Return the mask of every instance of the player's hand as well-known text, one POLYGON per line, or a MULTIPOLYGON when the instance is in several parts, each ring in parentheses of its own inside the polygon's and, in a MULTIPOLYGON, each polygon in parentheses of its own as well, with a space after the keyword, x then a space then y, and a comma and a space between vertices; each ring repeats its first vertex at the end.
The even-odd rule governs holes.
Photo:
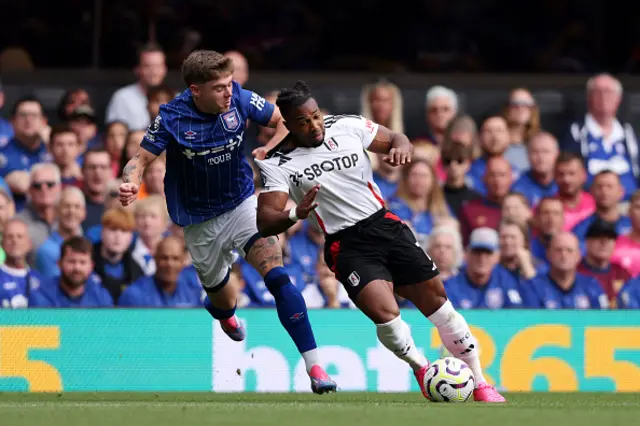
POLYGON ((316 185, 307 192, 302 200, 296 208, 296 216, 300 219, 306 219, 310 214, 313 211, 317 208, 319 204, 315 201, 317 194, 320 189, 321 184, 316 185))
POLYGON ((268 150, 267 149, 263 147, 261 147, 254 149, 252 152, 253 157, 258 160, 263 160, 265 159, 268 152, 268 150))
POLYGON ((122 183, 119 188, 119 199, 123 207, 125 207, 129 205, 135 201, 137 197, 139 190, 139 186, 135 184, 131 183, 122 183))
POLYGON ((383 161, 393 166, 401 166, 411 162, 413 148, 410 144, 407 147, 391 148, 387 156, 383 157, 383 161))

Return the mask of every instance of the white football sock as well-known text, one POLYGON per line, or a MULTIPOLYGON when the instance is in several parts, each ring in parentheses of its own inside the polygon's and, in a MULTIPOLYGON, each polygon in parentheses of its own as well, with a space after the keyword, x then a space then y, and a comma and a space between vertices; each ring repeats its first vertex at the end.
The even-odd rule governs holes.
POLYGON ((420 353, 416 347, 408 325, 399 316, 394 319, 384 324, 376 324, 378 338, 382 344, 399 358, 407 362, 412 368, 415 371, 428 364, 427 359, 420 353))
POLYGON ((465 362, 471 369, 475 378, 476 385, 486 382, 482 370, 479 359, 478 346, 478 342, 471 333, 468 325, 464 317, 457 312, 448 299, 437 311, 428 317, 437 329, 444 345, 451 355, 465 362))
POLYGON ((320 361, 318 352, 317 348, 313 349, 305 352, 301 354, 305 363, 305 365, 307 373, 310 373, 311 370, 314 365, 320 365, 320 361))

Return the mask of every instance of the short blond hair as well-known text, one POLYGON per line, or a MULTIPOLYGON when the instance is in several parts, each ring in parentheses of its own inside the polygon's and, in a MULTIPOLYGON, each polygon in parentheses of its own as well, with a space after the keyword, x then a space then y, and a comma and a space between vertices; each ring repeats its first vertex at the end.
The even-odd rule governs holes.
POLYGON ((138 215, 144 214, 152 210, 157 210, 167 221, 169 216, 164 197, 160 195, 153 194, 148 196, 143 199, 136 201, 135 205, 134 214, 137 218, 138 215))

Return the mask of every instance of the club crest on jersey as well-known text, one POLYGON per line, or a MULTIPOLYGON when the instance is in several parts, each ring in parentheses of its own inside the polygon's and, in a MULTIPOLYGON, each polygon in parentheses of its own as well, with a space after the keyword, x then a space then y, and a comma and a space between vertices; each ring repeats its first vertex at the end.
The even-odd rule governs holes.
POLYGON ((226 130, 231 132, 237 130, 240 124, 240 121, 236 110, 234 109, 227 112, 222 115, 222 120, 223 126, 226 130))
POLYGON ((334 138, 332 138, 325 142, 324 143, 324 144, 328 150, 334 152, 338 150, 338 145, 334 138))
POLYGON ((348 280, 351 286, 355 287, 359 285, 360 281, 360 277, 358 273, 355 271, 354 271, 348 276, 348 280))

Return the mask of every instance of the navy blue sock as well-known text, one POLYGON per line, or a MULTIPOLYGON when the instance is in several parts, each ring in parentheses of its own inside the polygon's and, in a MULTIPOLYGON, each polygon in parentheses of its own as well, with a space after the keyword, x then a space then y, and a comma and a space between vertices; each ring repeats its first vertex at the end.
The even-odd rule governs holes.
POLYGON ((306 304, 302 295, 298 289, 294 286, 284 268, 282 267, 276 267, 269 271, 264 277, 265 284, 268 289, 275 298, 278 315, 281 323, 291 337, 300 353, 304 353, 317 347, 307 312, 306 304))
POLYGON ((211 302, 208 296, 205 298, 204 305, 205 309, 208 311, 213 318, 218 320, 222 320, 230 318, 235 314, 236 310, 237 304, 231 309, 222 309, 214 307, 211 302))

